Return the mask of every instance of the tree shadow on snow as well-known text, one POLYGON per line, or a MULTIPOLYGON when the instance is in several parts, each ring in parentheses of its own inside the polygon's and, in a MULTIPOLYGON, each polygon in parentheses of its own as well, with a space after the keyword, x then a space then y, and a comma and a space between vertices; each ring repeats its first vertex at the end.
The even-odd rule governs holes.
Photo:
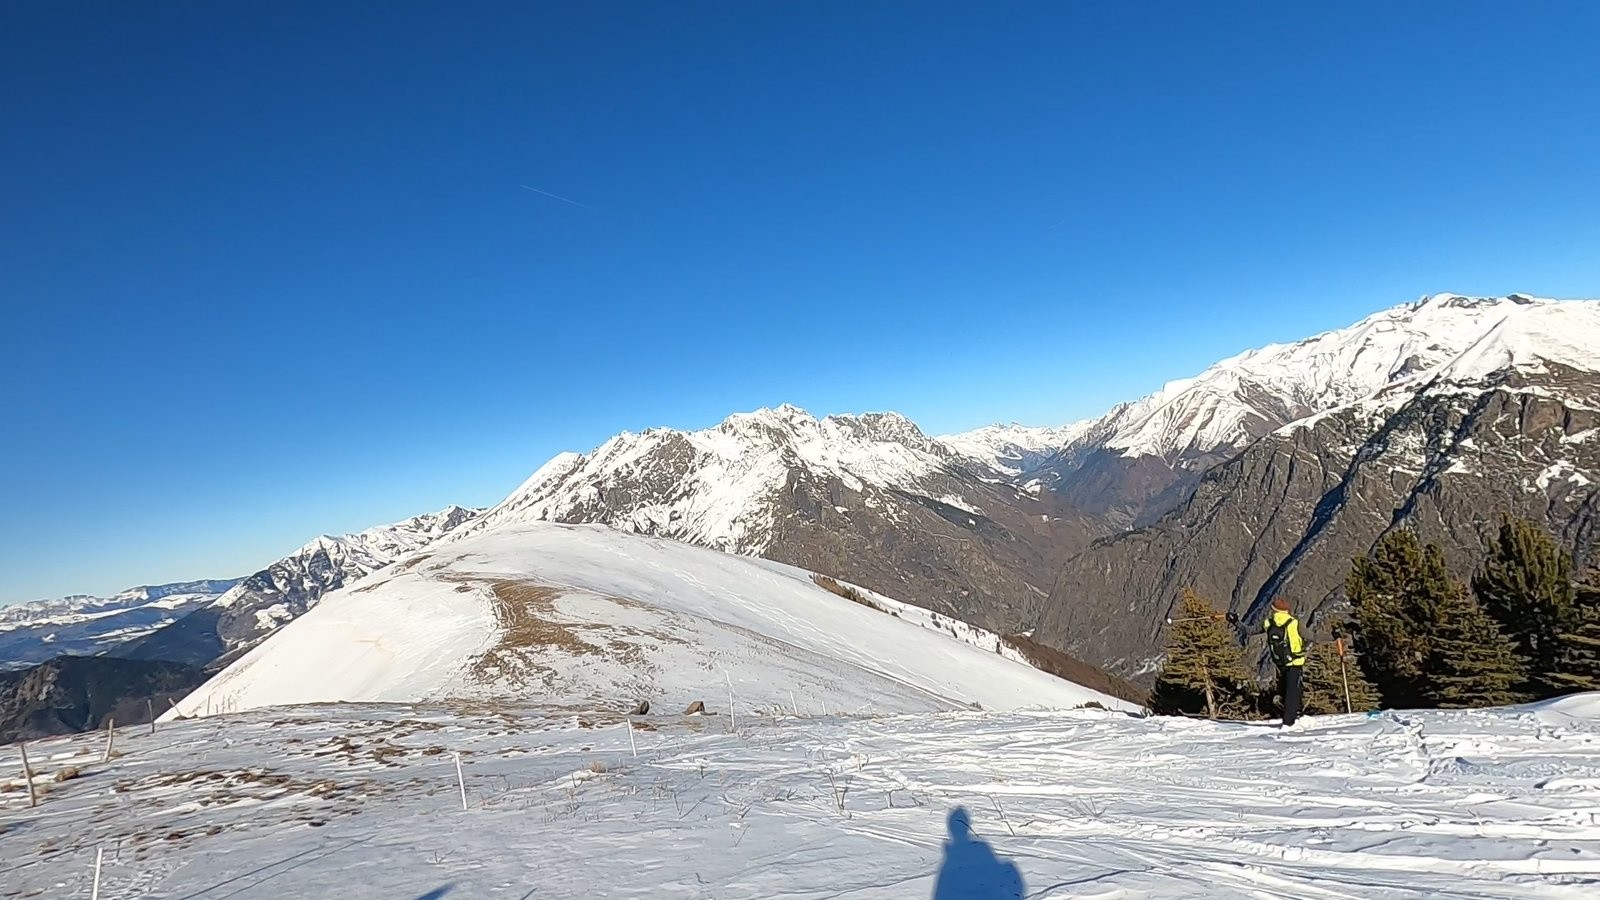
POLYGON ((418 900, 440 900, 446 896, 453 888, 453 884, 446 884, 415 899, 418 900))
POLYGON ((1025 883, 1015 863, 998 858, 989 845, 972 832, 969 815, 963 807, 956 807, 948 816, 949 837, 944 848, 944 859, 936 880, 933 900, 1023 900, 1025 883))

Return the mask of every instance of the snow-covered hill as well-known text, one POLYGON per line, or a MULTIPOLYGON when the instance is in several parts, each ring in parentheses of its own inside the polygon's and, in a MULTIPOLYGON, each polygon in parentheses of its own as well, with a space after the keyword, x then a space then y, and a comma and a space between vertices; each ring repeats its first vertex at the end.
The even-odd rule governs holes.
POLYGON ((440 511, 342 536, 321 535, 293 553, 245 579, 209 603, 194 610, 180 620, 117 651, 118 655, 139 659, 166 660, 204 666, 223 656, 253 646, 267 635, 314 606, 323 595, 417 552, 476 516, 479 511, 452 506, 440 511))
POLYGON ((1019 900, 1023 898, 1364 898, 1584 898, 1600 888, 1600 695, 1583 695, 1535 707, 1464 712, 1411 712, 1307 719, 1286 733, 1269 726, 1133 717, 1091 710, 1045 714, 956 712, 889 717, 823 716, 814 703, 773 716, 690 718, 652 713, 628 727, 621 717, 554 715, 513 703, 488 707, 330 706, 278 709, 121 731, 115 744, 124 755, 103 763, 97 734, 32 744, 42 805, 29 811, 13 752, 0 748, 0 854, 8 896, 89 898, 99 850, 102 898, 369 897, 427 900, 552 897, 907 900, 1019 900), (82 777, 57 782, 54 774, 69 766, 82 777))
POLYGON ((82 595, 0 607, 0 669, 25 668, 59 655, 95 656, 152 633, 213 601, 238 583, 239 579, 199 581, 133 588, 105 598, 82 595))
POLYGON ((696 699, 718 709, 746 715, 800 706, 841 712, 902 712, 964 708, 1069 707, 1092 701, 1116 708, 1127 704, 1035 670, 1006 652, 994 635, 867 593, 859 603, 819 587, 807 571, 599 527, 511 523, 437 544, 421 557, 331 596, 179 703, 178 715, 194 715, 318 701, 414 701, 444 698, 521 699, 548 709, 625 711, 643 699, 659 710, 680 710, 696 699))

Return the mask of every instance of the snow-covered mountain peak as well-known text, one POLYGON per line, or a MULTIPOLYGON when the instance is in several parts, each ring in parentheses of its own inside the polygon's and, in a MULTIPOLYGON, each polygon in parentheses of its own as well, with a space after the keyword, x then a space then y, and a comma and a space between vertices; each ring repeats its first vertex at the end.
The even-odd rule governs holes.
POLYGON ((1013 477, 1025 476, 1055 456, 1059 451, 1079 441, 1099 420, 1081 420, 1061 427, 1034 427, 1015 423, 990 425, 970 431, 942 436, 937 440, 959 455, 984 462, 997 470, 1013 477))
MULTIPOLYGON (((507 522, 548 521, 605 523, 625 530, 671 537, 731 552, 762 553, 796 479, 835 481, 851 492, 897 490, 939 499, 951 497, 954 491, 941 482, 960 461, 962 450, 930 437, 900 413, 885 412, 817 417, 793 405, 734 414, 715 426, 695 432, 662 428, 617 435, 586 455, 563 453, 545 464, 531 479, 464 533, 476 533, 507 522)), ((835 507, 845 498, 826 501, 835 507)))
POLYGON ((273 600, 267 607, 283 606, 282 611, 270 617, 279 624, 314 604, 323 592, 355 580, 419 550, 477 516, 480 511, 452 505, 437 512, 415 516, 399 522, 340 536, 320 535, 277 563, 241 582, 216 599, 213 605, 220 608, 261 606, 265 597, 273 600))
MULTIPOLYGON (((1151 395, 1108 414, 1106 447, 1128 455, 1172 456, 1239 446, 1285 423, 1363 399, 1395 383, 1426 373, 1437 373, 1496 331, 1530 335, 1518 345, 1528 353, 1541 353, 1544 342, 1525 330, 1548 315, 1583 319, 1582 301, 1558 301, 1515 295, 1490 299, 1442 293, 1374 314, 1346 328, 1326 332, 1292 343, 1268 345, 1227 358, 1194 377, 1173 381, 1151 395)), ((1566 353, 1569 358, 1588 359, 1584 353, 1566 353)))
POLYGON ((1440 293, 1429 296, 1425 296, 1412 305, 1413 310, 1462 309, 1475 310, 1490 309, 1504 305, 1521 306, 1551 303, 1558 301, 1536 298, 1522 294, 1511 294, 1501 297, 1478 297, 1449 293, 1440 293))
POLYGON ((1440 371, 1440 380, 1458 383, 1471 383, 1509 369, 1543 373, 1551 363, 1591 372, 1600 372, 1600 302, 1563 302, 1529 301, 1515 314, 1502 317, 1476 341, 1440 371))

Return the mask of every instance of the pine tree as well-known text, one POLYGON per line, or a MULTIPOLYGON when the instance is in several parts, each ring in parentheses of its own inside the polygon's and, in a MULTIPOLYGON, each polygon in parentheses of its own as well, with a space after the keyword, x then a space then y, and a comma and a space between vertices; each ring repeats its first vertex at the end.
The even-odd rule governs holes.
POLYGON ((1253 705, 1254 681, 1244 662, 1243 650, 1232 631, 1210 604, 1189 589, 1185 589, 1168 635, 1165 660, 1151 696, 1151 709, 1158 714, 1204 713, 1213 718, 1226 714, 1245 715, 1253 705))
POLYGON ((1435 705, 1445 708, 1469 708, 1504 705, 1525 699, 1519 688, 1526 673, 1516 655, 1513 643, 1482 605, 1460 588, 1445 602, 1433 641, 1428 666, 1432 676, 1430 692, 1435 705))
POLYGON ((1348 645, 1336 643, 1316 643, 1310 646, 1304 677, 1303 709, 1308 714, 1319 715, 1366 711, 1379 708, 1379 698, 1377 690, 1364 674, 1358 659, 1348 645), (1346 705, 1346 691, 1347 687, 1350 704, 1348 711, 1346 705), (1342 645, 1344 650, 1342 668, 1340 650, 1342 645))
POLYGON ((1422 546, 1414 533, 1401 529, 1384 534, 1368 556, 1356 558, 1346 582, 1346 592, 1355 616, 1352 629, 1355 650, 1387 708, 1410 708, 1430 705, 1433 697, 1428 668, 1434 638, 1442 612, 1460 588, 1448 575, 1440 549, 1434 545, 1422 546))
POLYGON ((1559 638, 1559 652, 1555 670, 1548 679, 1549 687, 1559 693, 1590 691, 1600 691, 1600 570, 1595 570, 1575 590, 1572 624, 1559 638))
POLYGON ((1573 623, 1572 558, 1535 524, 1526 520, 1503 519, 1498 534, 1488 547, 1488 556, 1472 583, 1474 591, 1486 610, 1512 640, 1519 659, 1527 669, 1530 693, 1547 694, 1554 690, 1552 680, 1560 653, 1560 637, 1573 623))

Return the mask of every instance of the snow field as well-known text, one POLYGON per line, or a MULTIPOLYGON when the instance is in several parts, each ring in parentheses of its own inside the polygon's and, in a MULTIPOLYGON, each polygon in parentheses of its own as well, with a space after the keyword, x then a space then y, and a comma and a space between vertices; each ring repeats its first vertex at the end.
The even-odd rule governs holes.
POLYGON ((42 774, 43 805, 30 812, 15 780, 0 783, 0 873, 9 896, 88 898, 96 849, 105 850, 102 897, 183 898, 274 896, 721 898, 1184 897, 1257 898, 1586 897, 1600 887, 1600 698, 1592 694, 1527 709, 1313 718, 1294 730, 1083 710, 1057 713, 945 713, 890 717, 770 717, 742 719, 735 734, 721 717, 646 716, 630 734, 622 718, 550 716, 514 707, 338 705, 262 711, 172 723, 151 736, 132 729, 117 740, 126 755, 101 765, 96 735, 33 744, 41 770, 82 764, 84 777, 57 784, 42 774), (950 816, 964 809, 972 834, 951 843, 950 816), (462 811, 453 753, 461 753, 469 808, 462 811), (1024 886, 1007 894, 1005 866, 1015 866, 1024 886), (975 893, 949 892, 958 875, 975 893))

